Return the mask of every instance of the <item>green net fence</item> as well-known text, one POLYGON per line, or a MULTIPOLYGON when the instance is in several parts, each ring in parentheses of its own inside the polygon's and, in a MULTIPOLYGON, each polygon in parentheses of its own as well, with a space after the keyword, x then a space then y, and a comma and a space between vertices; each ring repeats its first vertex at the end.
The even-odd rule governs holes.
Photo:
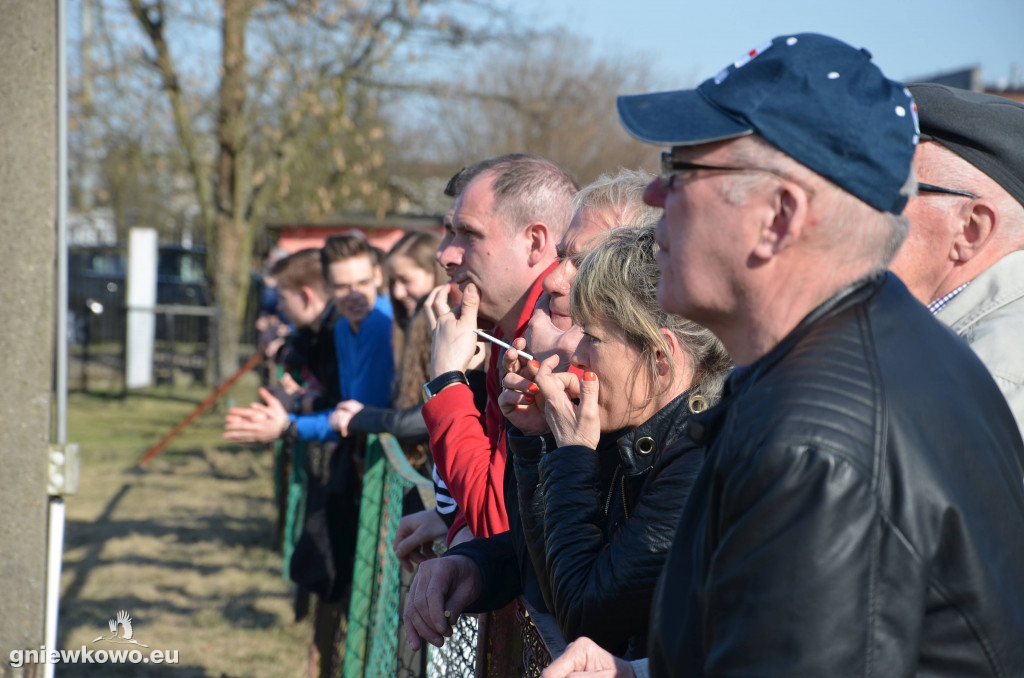
POLYGON ((432 676, 473 678, 475 671, 476 637, 474 619, 460 620, 456 634, 440 652, 432 648, 428 657, 409 658, 401 625, 401 613, 403 584, 400 566, 392 547, 401 517, 404 493, 411 489, 419 493, 425 507, 434 508, 433 484, 411 467, 396 440, 388 434, 368 437, 357 543, 342 674, 346 678, 377 676, 432 676))

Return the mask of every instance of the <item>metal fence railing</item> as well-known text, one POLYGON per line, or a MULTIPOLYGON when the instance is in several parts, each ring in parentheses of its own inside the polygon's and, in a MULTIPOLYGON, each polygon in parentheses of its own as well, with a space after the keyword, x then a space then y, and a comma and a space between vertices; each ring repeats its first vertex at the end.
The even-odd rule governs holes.
MULTIPOLYGON (((156 317, 153 350, 153 375, 155 384, 196 383, 214 387, 220 375, 216 373, 218 349, 215 341, 218 312, 214 307, 186 305, 158 305, 151 308, 156 317)), ((75 315, 74 324, 69 323, 69 389, 85 391, 101 390, 113 393, 123 392, 126 357, 126 308, 102 308, 98 311, 75 315)))

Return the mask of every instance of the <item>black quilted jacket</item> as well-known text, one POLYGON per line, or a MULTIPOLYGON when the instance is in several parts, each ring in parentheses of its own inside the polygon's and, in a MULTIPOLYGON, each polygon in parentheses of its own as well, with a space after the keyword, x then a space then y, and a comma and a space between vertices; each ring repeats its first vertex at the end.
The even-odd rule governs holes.
POLYGON ((688 394, 682 394, 636 429, 602 436, 598 449, 570 446, 545 451, 529 439, 510 439, 518 491, 520 516, 529 556, 547 607, 553 613, 566 640, 586 635, 613 653, 634 658, 645 656, 651 599, 680 514, 703 458, 702 450, 693 447, 665 451, 668 444, 680 437, 688 419, 688 394))

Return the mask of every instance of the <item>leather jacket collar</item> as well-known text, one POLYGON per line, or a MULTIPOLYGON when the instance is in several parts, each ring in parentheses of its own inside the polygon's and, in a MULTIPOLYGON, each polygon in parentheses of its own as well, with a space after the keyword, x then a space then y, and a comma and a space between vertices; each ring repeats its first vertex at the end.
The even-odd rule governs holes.
POLYGON ((773 367, 804 337, 812 326, 822 319, 837 314, 873 295, 893 276, 889 272, 879 272, 857 281, 843 288, 813 310, 774 348, 748 367, 734 369, 727 380, 719 404, 700 414, 691 416, 688 434, 695 442, 703 444, 722 426, 729 411, 731 402, 754 385, 762 375, 773 367))
POLYGON ((618 449, 621 465, 626 476, 631 476, 647 472, 652 467, 658 452, 664 449, 670 443, 680 437, 690 415, 688 405, 691 391, 686 391, 674 399, 649 419, 632 430, 621 431, 611 434, 617 436, 615 443, 618 449))

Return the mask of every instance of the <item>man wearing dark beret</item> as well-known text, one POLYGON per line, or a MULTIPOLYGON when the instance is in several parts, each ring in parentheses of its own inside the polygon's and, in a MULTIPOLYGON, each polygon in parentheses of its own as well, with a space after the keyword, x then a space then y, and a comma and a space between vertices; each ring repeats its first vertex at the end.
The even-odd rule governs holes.
POLYGON ((987 366, 1010 405, 1019 427, 1024 434, 1024 105, 1003 98, 934 84, 910 85, 919 109, 922 142, 916 151, 914 163, 920 184, 918 196, 910 201, 904 213, 911 221, 911 231, 891 267, 919 301, 927 305, 936 316, 965 339, 987 366))

